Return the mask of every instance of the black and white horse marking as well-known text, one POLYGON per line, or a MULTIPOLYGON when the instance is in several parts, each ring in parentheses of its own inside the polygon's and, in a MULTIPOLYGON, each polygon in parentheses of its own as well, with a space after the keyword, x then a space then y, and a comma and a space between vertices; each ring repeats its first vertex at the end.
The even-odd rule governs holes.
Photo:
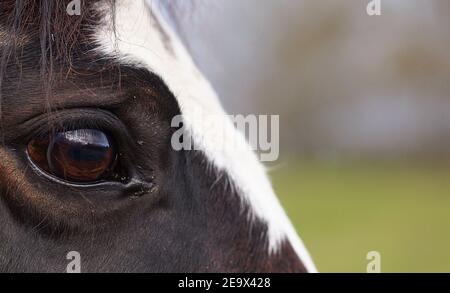
MULTIPOLYGON (((231 125, 213 89, 195 66, 189 54, 162 15, 162 6, 154 1, 128 0, 107 0, 83 2, 82 15, 75 20, 65 13, 66 4, 47 0, 34 0, 27 3, 5 0, 0 16, 0 33, 2 49, 1 117, 0 178, 1 197, 0 206, 0 271, 65 271, 67 251, 79 251, 83 260, 82 271, 158 272, 315 272, 315 267, 274 193, 264 169, 253 152, 244 147, 238 152, 230 148, 210 149, 207 142, 212 139, 192 115, 200 110, 223 118, 221 125, 231 125), (29 140, 59 124, 69 128, 102 128, 114 137, 129 175, 124 182, 105 181, 89 185, 69 184, 35 168, 25 150, 29 140), (171 118, 180 114, 199 151, 174 151, 169 144, 175 130, 170 125, 171 118), (36 19, 29 13, 34 9, 40 12, 36 19)), ((246 145, 244 137, 231 126, 220 130, 235 143, 246 145)))

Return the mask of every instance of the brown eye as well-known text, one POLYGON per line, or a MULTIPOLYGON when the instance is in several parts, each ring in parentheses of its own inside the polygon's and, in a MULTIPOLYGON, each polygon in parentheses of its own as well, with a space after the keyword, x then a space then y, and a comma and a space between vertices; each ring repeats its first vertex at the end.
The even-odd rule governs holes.
POLYGON ((97 181, 103 178, 112 170, 117 156, 111 140, 105 133, 99 130, 89 129, 81 129, 57 133, 49 139, 36 139, 31 141, 28 145, 28 152, 31 159, 43 170, 65 180, 84 183, 97 181))

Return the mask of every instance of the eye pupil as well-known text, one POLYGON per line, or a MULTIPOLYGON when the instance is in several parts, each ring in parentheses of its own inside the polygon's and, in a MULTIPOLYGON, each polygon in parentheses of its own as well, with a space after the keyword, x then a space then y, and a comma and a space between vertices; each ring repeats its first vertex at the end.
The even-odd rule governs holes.
POLYGON ((46 153, 39 155, 38 149, 42 147, 42 141, 40 144, 36 141, 31 141, 28 148, 30 156, 40 167, 58 177, 69 181, 82 182, 92 182, 100 180, 112 170, 116 157, 116 153, 113 145, 109 137, 103 131, 92 129, 79 129, 70 131, 56 133, 52 138, 47 141, 46 153))

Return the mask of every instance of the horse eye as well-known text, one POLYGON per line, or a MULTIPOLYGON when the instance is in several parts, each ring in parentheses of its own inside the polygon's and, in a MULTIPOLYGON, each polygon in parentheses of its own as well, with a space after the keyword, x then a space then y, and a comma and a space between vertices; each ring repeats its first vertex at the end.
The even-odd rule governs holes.
POLYGON ((89 129, 79 129, 65 132, 59 132, 51 137, 40 139, 34 139, 29 142, 27 150, 30 157, 36 165, 45 171, 55 176, 68 181, 84 183, 94 182, 103 179, 110 173, 114 166, 117 156, 116 151, 110 138, 103 132, 99 130, 89 129))

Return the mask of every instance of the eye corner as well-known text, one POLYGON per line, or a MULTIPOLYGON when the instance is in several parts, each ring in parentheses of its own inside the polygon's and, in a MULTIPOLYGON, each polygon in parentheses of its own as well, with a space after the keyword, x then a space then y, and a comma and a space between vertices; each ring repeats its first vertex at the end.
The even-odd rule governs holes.
POLYGON ((26 148, 26 152, 29 160, 30 160, 37 166, 45 171, 45 172, 50 173, 50 167, 49 167, 47 158, 46 153, 49 143, 49 138, 47 137, 42 138, 40 137, 35 137, 37 138, 32 138, 28 143, 26 148))

